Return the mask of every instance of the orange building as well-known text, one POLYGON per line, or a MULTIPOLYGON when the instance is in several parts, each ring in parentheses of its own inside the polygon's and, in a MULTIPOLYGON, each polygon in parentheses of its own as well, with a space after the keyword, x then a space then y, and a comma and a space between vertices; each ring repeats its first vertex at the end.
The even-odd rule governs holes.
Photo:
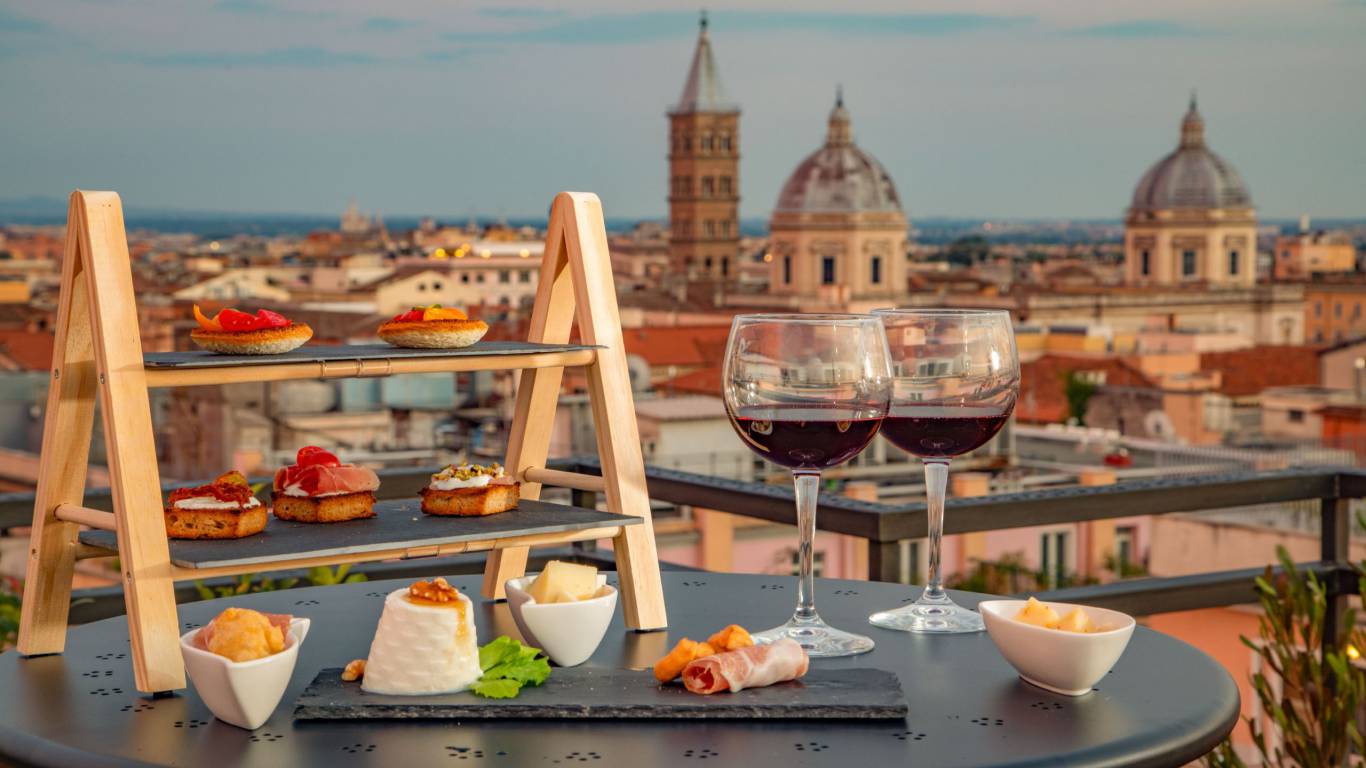
POLYGON ((703 13, 696 50, 680 100, 668 114, 670 125, 669 171, 670 249, 674 269, 682 274, 730 278, 738 265, 740 231, 738 219, 739 183, 738 173, 739 145, 738 125, 740 109, 726 100, 710 44, 706 17, 703 13))
POLYGON ((1354 282, 1350 283, 1310 283, 1305 286, 1304 303, 1305 342, 1314 344, 1338 343, 1366 336, 1366 283, 1354 282))
POLYGON ((1357 257, 1356 248, 1349 235, 1342 232, 1319 231, 1305 232, 1292 236, 1277 238, 1275 246, 1274 278, 1289 280, 1310 278, 1315 275, 1354 273, 1357 269, 1357 257))

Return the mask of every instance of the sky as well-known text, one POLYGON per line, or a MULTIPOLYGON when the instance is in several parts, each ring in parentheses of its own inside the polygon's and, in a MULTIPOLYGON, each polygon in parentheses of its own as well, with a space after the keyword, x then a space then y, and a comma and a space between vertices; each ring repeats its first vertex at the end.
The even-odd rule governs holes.
MULTIPOLYGON (((561 188, 595 191, 611 217, 665 216, 667 111, 681 90, 697 35, 697 5, 662 2, 495 3, 446 0, 0 0, 0 199, 64 195, 75 187, 116 189, 128 205, 236 212, 339 212, 349 200, 386 215, 538 215, 561 188)), ((767 218, 787 173, 821 144, 836 85, 843 84, 856 142, 886 166, 911 217, 1119 218, 1142 171, 1174 147, 1190 90, 1197 88, 1210 146, 1241 171, 1264 217, 1366 217, 1366 0, 1143 0, 850 2, 762 1, 711 5, 711 36, 725 89, 741 109, 741 216, 767 218)))

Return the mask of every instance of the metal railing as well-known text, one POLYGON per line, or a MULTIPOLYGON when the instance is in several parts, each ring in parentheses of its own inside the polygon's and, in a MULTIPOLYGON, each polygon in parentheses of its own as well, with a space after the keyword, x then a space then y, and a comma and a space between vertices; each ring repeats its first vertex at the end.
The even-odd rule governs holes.
MULTIPOLYGON (((1056 488, 949 500, 944 533, 953 534, 1314 500, 1319 504, 1320 560, 1299 564, 1322 578, 1330 603, 1330 620, 1335 628, 1351 595, 1358 593, 1358 580, 1349 557, 1352 499, 1366 497, 1366 471, 1316 467, 1312 468, 1139 480, 1104 486, 1056 488)), ((1045 592, 1050 599, 1108 607, 1138 616, 1255 602, 1254 581, 1263 569, 1244 569, 1174 577, 1140 578, 1045 592)), ((824 493, 819 500, 818 528, 868 540, 870 580, 897 581, 904 568, 902 540, 925 538, 927 523, 924 503, 884 504, 824 493)), ((647 482, 652 500, 705 508, 789 525, 796 521, 790 486, 742 481, 647 466, 647 482)), ((418 574, 476 572, 482 567, 478 556, 372 564, 353 569, 379 577, 405 577, 418 574)), ((414 496, 428 481, 431 469, 382 470, 379 498, 414 496)), ((122 601, 116 588, 78 593, 76 618, 94 618, 120 612, 122 601)), ((0 494, 0 531, 31 524, 32 493, 0 494)), ((576 458, 553 462, 553 468, 590 474, 601 472, 597 460, 576 458)), ((567 551, 570 555, 610 565, 610 557, 587 545, 567 551)), ((109 508, 109 491, 93 490, 86 493, 86 506, 109 508)), ((595 494, 578 490, 571 493, 576 506, 595 507, 595 494)))

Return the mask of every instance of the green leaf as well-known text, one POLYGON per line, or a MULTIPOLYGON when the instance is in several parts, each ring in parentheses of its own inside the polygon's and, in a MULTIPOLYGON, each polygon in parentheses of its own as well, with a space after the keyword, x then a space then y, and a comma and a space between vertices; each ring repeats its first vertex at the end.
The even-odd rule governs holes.
POLYGON ((516 660, 499 664, 485 672, 482 679, 491 680, 502 678, 512 679, 524 684, 539 685, 547 679, 551 671, 548 661, 544 659, 536 659, 528 661, 516 660))
POLYGON ((480 648, 479 657, 481 670, 486 672, 493 667, 510 660, 518 658, 522 645, 508 636, 502 636, 480 648))
POLYGON ((476 695, 489 698, 505 699, 517 696, 522 685, 514 680, 504 679, 496 680, 480 680, 471 686, 470 691, 476 695))

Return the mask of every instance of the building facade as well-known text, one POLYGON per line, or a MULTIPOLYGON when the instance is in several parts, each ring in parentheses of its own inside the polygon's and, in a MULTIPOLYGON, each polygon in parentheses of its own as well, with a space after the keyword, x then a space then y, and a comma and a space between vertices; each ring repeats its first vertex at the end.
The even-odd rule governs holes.
POLYGON ((670 253, 673 269, 680 274, 726 280, 737 270, 739 250, 739 107, 726 100, 709 39, 707 20, 704 13, 692 63, 679 101, 668 113, 670 129, 669 173, 670 253))
POLYGON ((798 300, 804 306, 857 307, 861 301, 886 304, 907 294, 906 245, 908 226, 893 180, 880 163, 853 143, 849 113, 839 94, 829 117, 825 144, 799 164, 783 186, 770 223, 770 295, 798 300))
POLYGON ((1126 279, 1130 284, 1145 285, 1198 284, 1213 287, 1250 287, 1257 281, 1256 216, 1248 189, 1235 169, 1206 146, 1203 121, 1193 96, 1182 122, 1178 148, 1154 164, 1138 182, 1126 219, 1125 250, 1126 279))

